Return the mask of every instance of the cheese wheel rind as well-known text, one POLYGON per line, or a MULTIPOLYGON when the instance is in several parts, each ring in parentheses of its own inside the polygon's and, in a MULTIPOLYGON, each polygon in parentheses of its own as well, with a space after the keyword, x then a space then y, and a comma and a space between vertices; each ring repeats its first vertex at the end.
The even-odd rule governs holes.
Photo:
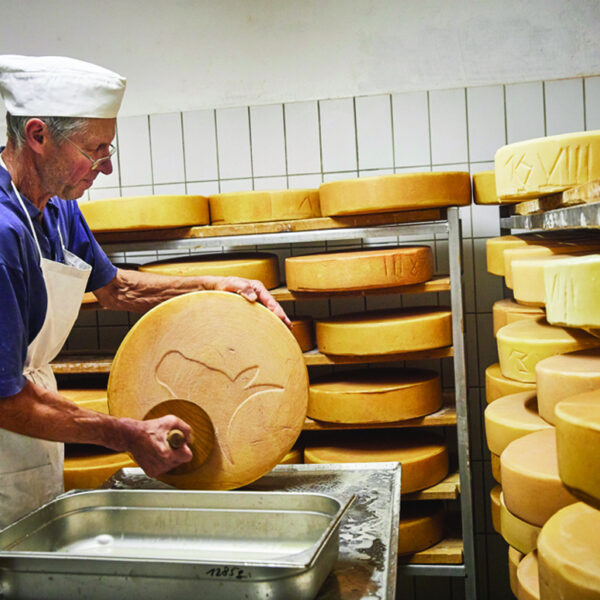
POLYGON ((519 320, 534 319, 545 316, 545 312, 541 308, 530 306, 520 304, 510 299, 506 298, 495 302, 492 307, 493 323, 493 328, 494 336, 496 336, 498 330, 508 324, 519 320))
POLYGON ((531 524, 517 517, 509 511, 504 500, 503 492, 500 497, 501 507, 501 532, 502 536, 507 543, 523 554, 527 554, 536 548, 539 534, 542 528, 531 524))
POLYGON ((496 532, 501 533, 501 521, 500 510, 501 512, 500 494, 502 493, 502 489, 500 485, 495 485, 490 492, 490 498, 491 518, 493 527, 496 532))
POLYGON ((521 559, 517 569, 517 596, 518 600, 540 600, 538 559, 536 550, 534 550, 521 559))
POLYGON ((517 596, 517 571, 518 565, 524 556, 521 552, 509 545, 508 550, 508 557, 509 577, 510 587, 512 592, 515 597, 517 596))
POLYGON ((80 447, 75 449, 71 447, 65 458, 63 474, 65 491, 76 489, 95 489, 99 487, 120 469, 136 467, 138 466, 128 453, 116 453, 97 448, 90 452, 87 447, 80 447))
POLYGON ((536 390, 535 383, 517 381, 506 377, 502 374, 499 362, 488 366, 485 372, 485 378, 486 402, 489 404, 497 399, 511 394, 536 390))
POLYGON ((315 336, 313 319, 309 316, 296 316, 290 319, 291 321, 290 329, 294 337, 298 343, 303 353, 314 348, 316 343, 315 336))
POLYGON ((491 471, 493 479, 498 483, 501 484, 501 465, 500 456, 495 454, 491 453, 491 471))
POLYGON ((419 552, 428 548, 442 540, 444 536, 444 504, 436 500, 429 502, 407 502, 402 504, 400 515, 398 539, 398 555, 402 556, 419 552))

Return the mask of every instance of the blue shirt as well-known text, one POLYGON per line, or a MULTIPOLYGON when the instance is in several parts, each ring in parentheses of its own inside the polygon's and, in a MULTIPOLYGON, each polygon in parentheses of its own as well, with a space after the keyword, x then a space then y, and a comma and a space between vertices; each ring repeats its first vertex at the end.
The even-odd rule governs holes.
MULTIPOLYGON (((45 319, 47 304, 47 295, 40 264, 39 253, 27 219, 12 187, 9 172, 0 166, 0 398, 18 393, 25 384, 23 372, 28 347, 40 330, 45 319)), ((93 267, 85 291, 93 291, 108 284, 116 274, 116 270, 94 238, 75 201, 67 201, 54 197, 48 201, 41 221, 39 209, 21 194, 26 208, 32 220, 43 256, 54 261, 65 262, 57 227, 60 227, 65 247, 93 267)))

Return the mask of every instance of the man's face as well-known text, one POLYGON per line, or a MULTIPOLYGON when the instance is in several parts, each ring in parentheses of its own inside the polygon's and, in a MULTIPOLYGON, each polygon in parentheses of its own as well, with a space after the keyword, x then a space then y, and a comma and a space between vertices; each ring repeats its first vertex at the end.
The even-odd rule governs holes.
POLYGON ((116 126, 116 119, 112 119, 88 119, 88 126, 83 130, 68 137, 71 142, 60 138, 54 141, 55 149, 52 155, 42 168, 45 187, 50 193, 66 200, 74 200, 80 198, 86 190, 90 188, 100 172, 107 175, 113 171, 110 159, 103 162, 95 170, 91 170, 92 162, 77 149, 79 148, 94 160, 108 155, 110 144, 114 138, 116 126))

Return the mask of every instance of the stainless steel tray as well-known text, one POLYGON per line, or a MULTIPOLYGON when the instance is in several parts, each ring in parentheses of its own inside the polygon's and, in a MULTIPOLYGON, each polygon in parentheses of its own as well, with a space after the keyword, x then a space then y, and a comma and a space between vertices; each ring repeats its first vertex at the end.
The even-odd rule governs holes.
POLYGON ((299 600, 314 598, 337 559, 339 522, 352 500, 343 503, 325 494, 289 492, 202 492, 170 490, 116 490, 76 491, 63 495, 0 532, 0 598, 63 600, 74 598, 85 600, 131 600, 161 598, 245 599, 280 598, 299 600))

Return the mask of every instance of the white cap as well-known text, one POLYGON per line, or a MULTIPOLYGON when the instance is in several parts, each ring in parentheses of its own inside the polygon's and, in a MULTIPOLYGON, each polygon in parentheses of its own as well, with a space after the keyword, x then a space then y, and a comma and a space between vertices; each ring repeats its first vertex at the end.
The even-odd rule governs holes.
POLYGON ((71 58, 50 56, 40 57, 13 55, 0 55, 0 93, 10 114, 17 116, 38 116, 100 118, 113 118, 117 116, 125 89, 126 79, 113 72, 90 63, 71 58))

